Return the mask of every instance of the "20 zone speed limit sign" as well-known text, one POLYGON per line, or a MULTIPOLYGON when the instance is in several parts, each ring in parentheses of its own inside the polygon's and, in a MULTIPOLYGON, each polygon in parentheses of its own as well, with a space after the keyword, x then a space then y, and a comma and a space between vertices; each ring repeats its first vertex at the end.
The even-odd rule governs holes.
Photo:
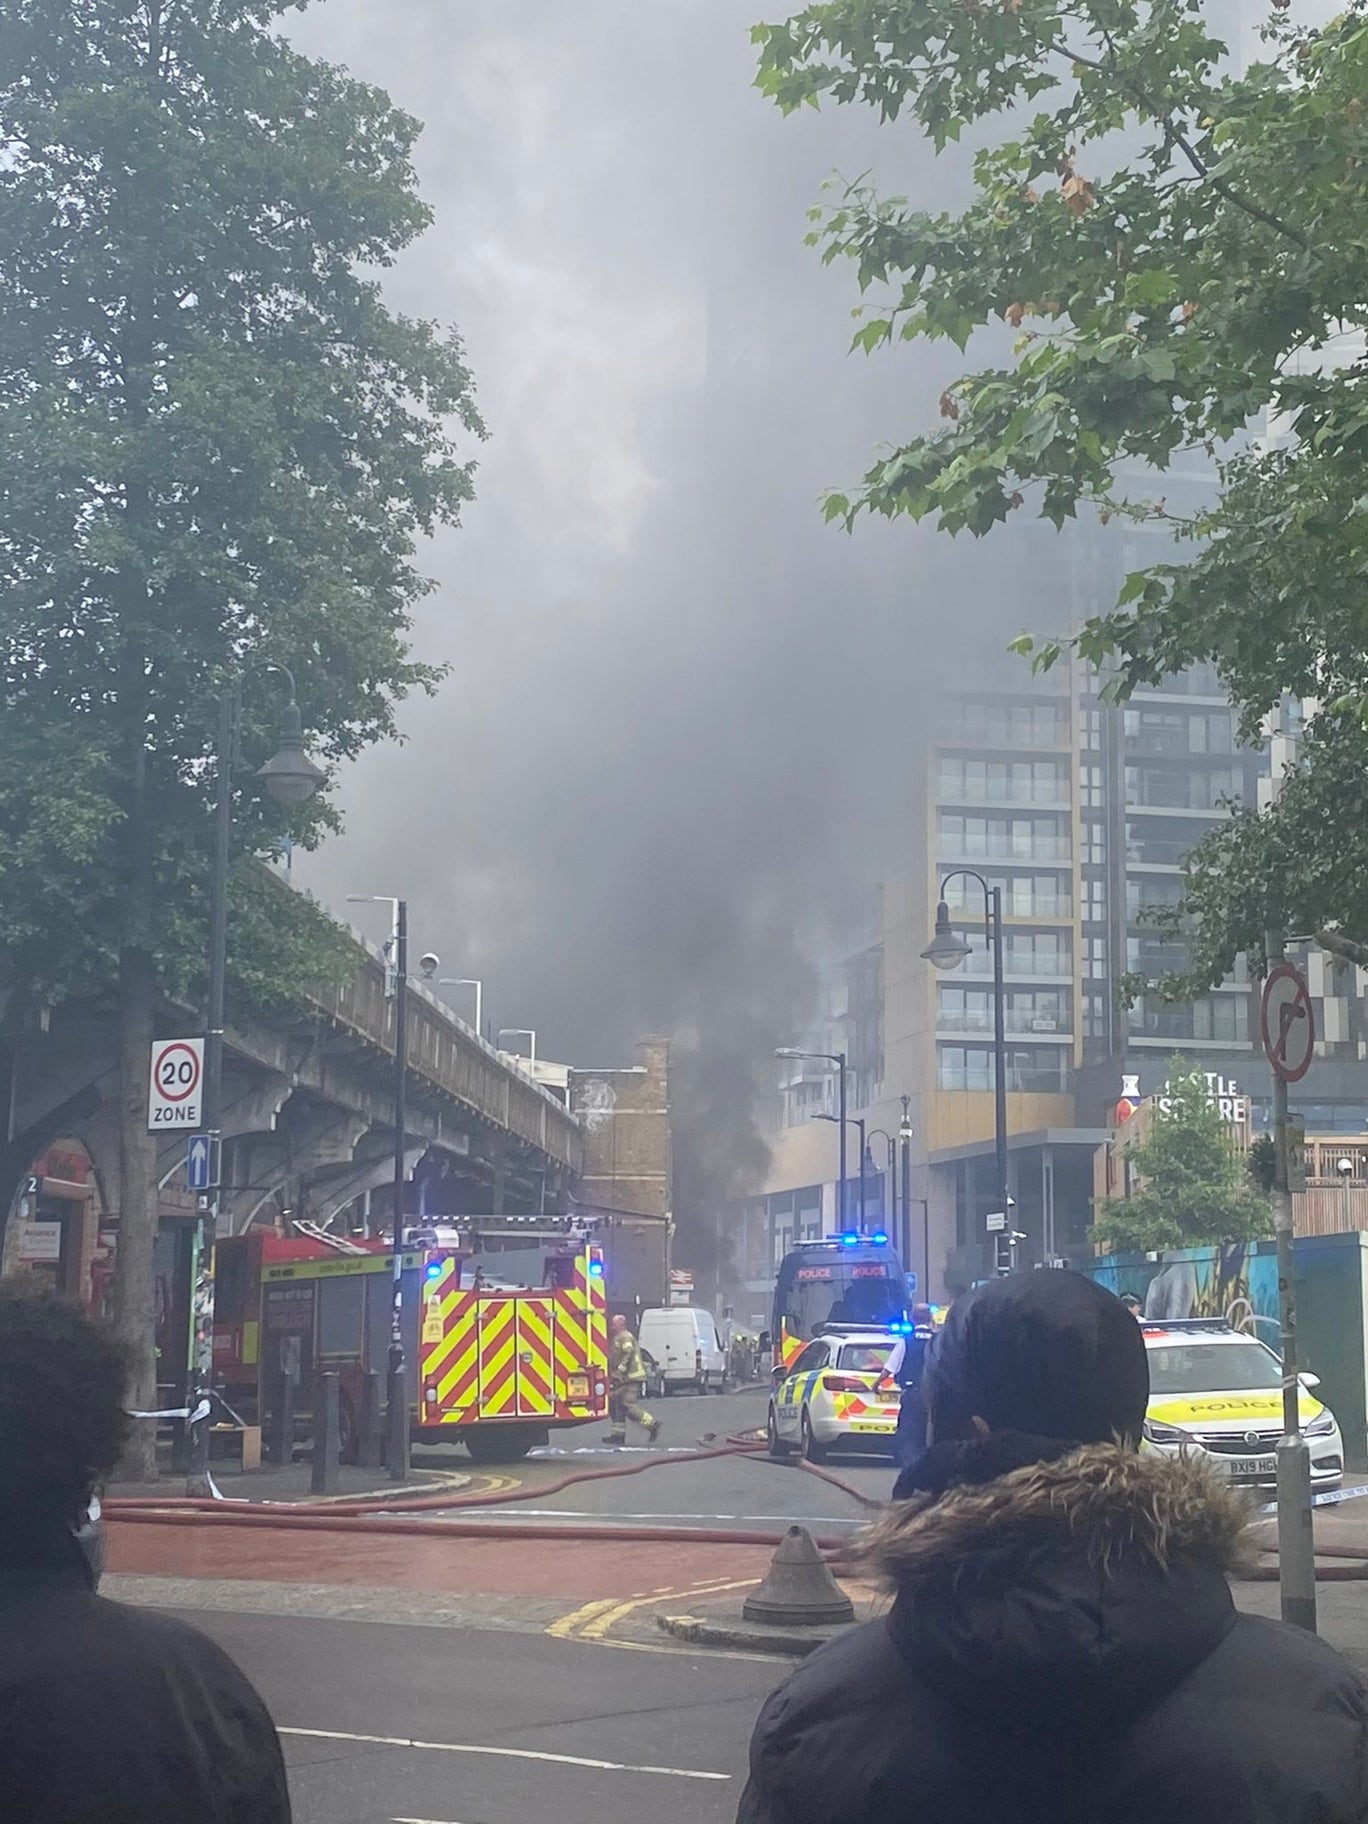
POLYGON ((175 1129, 195 1130, 201 1125, 204 1064, 204 1039, 196 1038, 158 1040, 153 1046, 149 1090, 148 1128, 152 1131, 175 1129))

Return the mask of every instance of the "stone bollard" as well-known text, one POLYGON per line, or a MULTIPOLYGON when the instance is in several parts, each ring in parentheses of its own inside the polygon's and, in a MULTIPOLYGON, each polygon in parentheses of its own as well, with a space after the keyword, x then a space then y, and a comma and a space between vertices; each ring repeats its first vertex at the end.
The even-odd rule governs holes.
POLYGON ((337 1493, 340 1479, 340 1396, 339 1375, 333 1371, 317 1375, 315 1384, 312 1447, 311 1492, 316 1496, 337 1493))
POLYGON ((390 1481, 398 1483, 407 1482, 410 1472, 410 1426, 407 1395, 406 1376, 402 1369, 390 1369, 387 1380, 386 1447, 386 1465, 390 1481))
POLYGON ((744 1620, 783 1626, 849 1623, 854 1619, 853 1603, 838 1586, 808 1530, 795 1524, 788 1529, 761 1584, 744 1601, 742 1611, 744 1620))

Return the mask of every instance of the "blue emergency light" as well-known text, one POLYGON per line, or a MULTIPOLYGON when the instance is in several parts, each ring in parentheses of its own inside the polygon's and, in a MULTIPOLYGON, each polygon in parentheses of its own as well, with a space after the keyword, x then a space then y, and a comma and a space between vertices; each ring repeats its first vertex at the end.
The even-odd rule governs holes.
POLYGON ((589 1263, 588 1268, 589 1276, 602 1278, 604 1270, 603 1262, 598 1259, 592 1259, 589 1263))
POLYGON ((853 1246, 858 1244, 861 1239, 857 1232, 846 1232, 841 1237, 842 1244, 848 1246, 853 1246))
POLYGON ((426 1269, 426 1277, 430 1280, 435 1279, 440 1277, 443 1271, 442 1263, 434 1262, 428 1265, 426 1269))
POLYGON ((880 1231, 875 1233, 871 1238, 874 1244, 879 1245, 887 1245, 889 1238, 885 1232, 880 1231))

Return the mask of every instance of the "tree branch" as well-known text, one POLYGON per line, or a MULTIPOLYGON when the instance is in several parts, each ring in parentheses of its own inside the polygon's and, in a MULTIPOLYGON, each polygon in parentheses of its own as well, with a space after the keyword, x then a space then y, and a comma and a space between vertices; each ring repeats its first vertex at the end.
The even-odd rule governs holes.
POLYGON ((1045 40, 1051 50, 1077 64, 1113 78, 1138 106, 1164 133, 1166 146, 1181 153, 1195 173, 1233 206, 1283 236, 1308 253, 1314 253, 1313 245, 1294 229, 1238 191, 1225 180, 1213 174, 1209 166, 1181 131, 1170 114, 1161 110, 1147 94, 1115 68, 1114 50, 1107 61, 1082 56, 1059 39, 1045 40))
POLYGON ((1324 949, 1358 966, 1368 967, 1368 946, 1346 937, 1340 932, 1326 928, 1319 928, 1314 933, 1315 941, 1324 949))

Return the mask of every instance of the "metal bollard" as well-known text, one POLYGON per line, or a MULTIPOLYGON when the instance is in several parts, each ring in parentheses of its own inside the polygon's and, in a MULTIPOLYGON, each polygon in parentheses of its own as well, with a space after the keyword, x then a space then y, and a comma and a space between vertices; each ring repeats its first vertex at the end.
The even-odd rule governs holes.
POLYGON ((386 1441, 386 1464, 390 1480, 399 1483, 407 1481, 410 1473, 410 1431, 406 1379, 403 1368, 389 1370, 387 1385, 386 1441))
POLYGON ((318 1374, 315 1383, 312 1445, 311 1492, 316 1495, 335 1493, 340 1485, 340 1395, 339 1376, 335 1371, 318 1374))
POLYGON ((358 1432, 358 1462, 364 1466, 374 1468, 383 1466, 385 1459, 385 1417, 382 1393, 382 1376, 379 1370, 369 1370, 363 1377, 360 1418, 358 1432))
POLYGON ((268 1453, 272 1463, 288 1465, 293 1462, 294 1448, 294 1425, 298 1383, 296 1375, 290 1372, 278 1372, 274 1378, 272 1406, 269 1414, 268 1435, 268 1453))

